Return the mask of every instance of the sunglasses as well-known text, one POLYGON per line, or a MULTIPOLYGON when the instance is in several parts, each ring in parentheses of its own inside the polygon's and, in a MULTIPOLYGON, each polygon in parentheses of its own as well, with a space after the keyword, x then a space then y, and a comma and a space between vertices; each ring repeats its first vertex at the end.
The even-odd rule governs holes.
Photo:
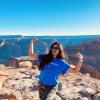
POLYGON ((59 47, 54 47, 53 45, 52 49, 57 50, 59 50, 59 47))

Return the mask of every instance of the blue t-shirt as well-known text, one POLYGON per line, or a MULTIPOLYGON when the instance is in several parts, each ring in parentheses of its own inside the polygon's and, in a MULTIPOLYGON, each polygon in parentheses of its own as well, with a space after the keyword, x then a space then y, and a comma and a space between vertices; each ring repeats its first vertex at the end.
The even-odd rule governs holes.
MULTIPOLYGON (((39 77, 39 81, 44 84, 47 85, 54 85, 59 83, 59 76, 61 73, 65 74, 70 67, 70 66, 64 59, 54 58, 53 59, 49 64, 45 64, 43 68, 40 73, 39 77)), ((38 56, 39 60, 41 59, 41 56, 38 56)))

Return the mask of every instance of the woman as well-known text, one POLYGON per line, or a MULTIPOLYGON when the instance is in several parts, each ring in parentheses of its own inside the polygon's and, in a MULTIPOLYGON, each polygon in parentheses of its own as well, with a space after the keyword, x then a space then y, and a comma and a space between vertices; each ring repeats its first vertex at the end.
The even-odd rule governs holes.
POLYGON ((61 74, 65 74, 68 70, 71 66, 71 68, 76 68, 73 66, 68 64, 66 60, 66 55, 64 51, 63 46, 58 42, 51 43, 53 44, 51 45, 49 53, 42 55, 36 55, 38 54, 34 53, 33 48, 33 42, 37 40, 36 39, 32 39, 30 44, 29 51, 29 56, 33 57, 34 60, 39 59, 40 61, 39 68, 40 72, 39 79, 39 94, 40 100, 53 100, 54 95, 53 97, 53 95, 56 93, 57 87, 59 83, 59 75, 61 74))

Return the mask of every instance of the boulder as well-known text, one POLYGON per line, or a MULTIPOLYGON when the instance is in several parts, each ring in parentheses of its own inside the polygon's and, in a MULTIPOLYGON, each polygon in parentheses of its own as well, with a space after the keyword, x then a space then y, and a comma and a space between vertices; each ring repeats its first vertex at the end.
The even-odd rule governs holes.
POLYGON ((32 68, 32 62, 28 61, 21 61, 23 62, 19 62, 19 67, 22 68, 32 68))

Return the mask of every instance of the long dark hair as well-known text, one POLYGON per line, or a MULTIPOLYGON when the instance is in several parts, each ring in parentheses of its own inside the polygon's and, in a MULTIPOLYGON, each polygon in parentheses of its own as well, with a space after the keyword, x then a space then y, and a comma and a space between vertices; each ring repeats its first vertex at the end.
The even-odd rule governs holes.
POLYGON ((42 59, 39 65, 39 70, 42 70, 45 64, 47 64, 51 62, 53 58, 52 51, 51 50, 54 45, 58 45, 59 47, 59 55, 58 53, 57 58, 62 59, 66 59, 67 61, 67 56, 64 51, 64 49, 62 45, 63 44, 60 44, 57 40, 55 43, 54 41, 51 45, 50 50, 48 54, 44 54, 42 57, 42 59))

